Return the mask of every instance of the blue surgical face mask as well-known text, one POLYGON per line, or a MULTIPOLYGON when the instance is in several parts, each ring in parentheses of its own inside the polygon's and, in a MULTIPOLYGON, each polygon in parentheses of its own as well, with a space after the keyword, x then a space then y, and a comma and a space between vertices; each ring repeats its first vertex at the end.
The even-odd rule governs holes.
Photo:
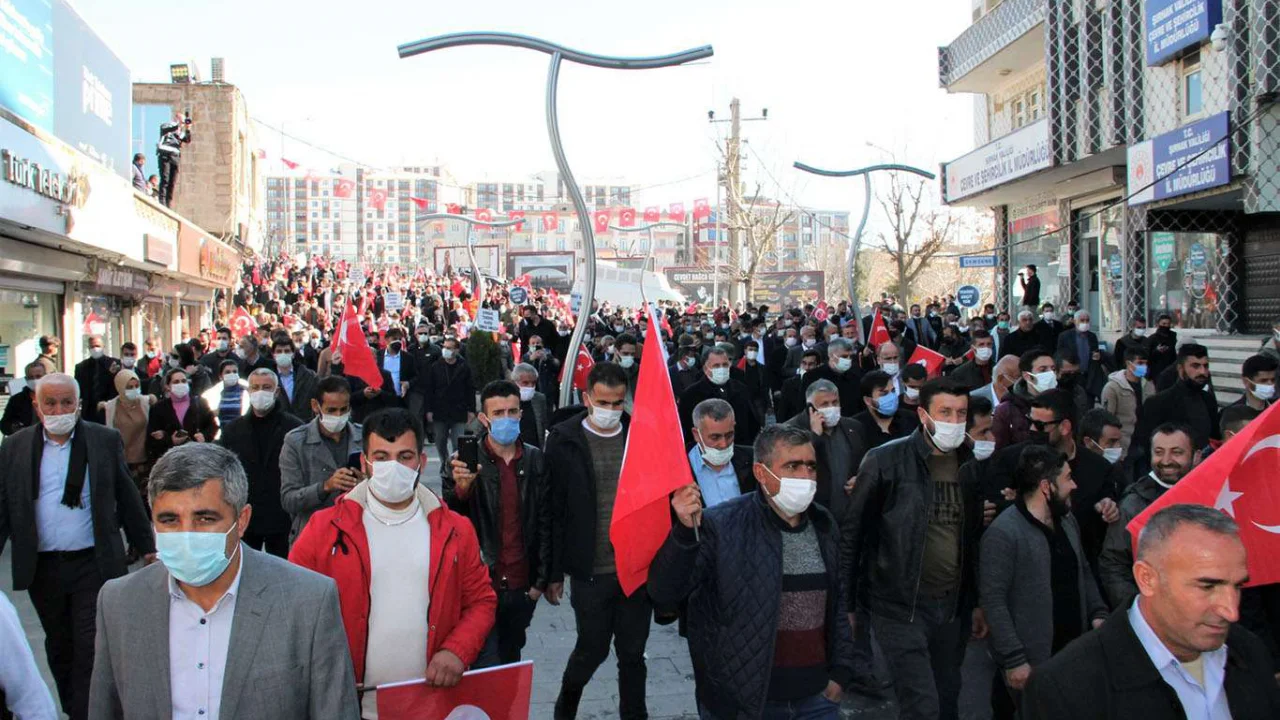
POLYGON ((1135 365, 1133 372, 1134 375, 1139 378, 1143 378, 1147 375, 1148 367, 1145 363, 1141 365, 1135 365))
POLYGON ((520 430, 520 419, 508 417, 490 419, 489 433, 496 443, 504 446, 513 444, 519 438, 520 430))
POLYGON ((899 404, 899 398, 898 393, 890 392, 881 396, 877 401, 877 410, 880 415, 885 416, 889 416, 894 414, 898 408, 899 404))
POLYGON ((175 531, 171 532, 156 532, 156 544, 159 558, 173 577, 183 583, 197 587, 202 587, 214 581, 226 570, 238 549, 229 557, 225 553, 226 536, 237 529, 237 524, 224 533, 175 531))

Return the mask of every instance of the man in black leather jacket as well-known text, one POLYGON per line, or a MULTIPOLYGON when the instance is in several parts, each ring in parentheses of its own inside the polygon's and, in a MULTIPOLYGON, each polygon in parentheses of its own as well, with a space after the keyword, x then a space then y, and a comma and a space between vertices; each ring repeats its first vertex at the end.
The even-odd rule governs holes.
POLYGON ((852 637, 840 587, 838 526, 828 511, 812 502, 818 466, 811 434, 802 427, 771 425, 756 438, 752 471, 760 489, 704 510, 696 483, 675 492, 671 503, 677 520, 650 568, 648 589, 656 604, 675 604, 687 598, 687 627, 701 716, 718 718, 773 717, 779 708, 788 711, 786 716, 837 718, 842 691, 853 681, 852 637))
POLYGON ((535 607, 549 581, 551 553, 551 522, 546 465, 542 452, 535 446, 520 441, 521 408, 519 387, 508 380, 492 381, 482 389, 479 420, 485 429, 479 439, 478 466, 475 473, 454 454, 449 469, 442 472, 443 497, 451 509, 467 517, 475 527, 483 560, 488 568, 498 600, 496 622, 474 667, 483 667, 518 662, 535 607))
POLYGON ((959 469, 972 455, 965 444, 968 397, 965 387, 946 377, 928 381, 921 391, 917 414, 922 426, 907 437, 894 440, 868 452, 861 465, 849 504, 841 555, 843 575, 847 580, 849 603, 861 603, 870 611, 873 630, 889 664, 902 719, 956 718, 960 680, 960 668, 970 631, 970 617, 976 604, 974 571, 983 507, 976 485, 961 482, 959 469))

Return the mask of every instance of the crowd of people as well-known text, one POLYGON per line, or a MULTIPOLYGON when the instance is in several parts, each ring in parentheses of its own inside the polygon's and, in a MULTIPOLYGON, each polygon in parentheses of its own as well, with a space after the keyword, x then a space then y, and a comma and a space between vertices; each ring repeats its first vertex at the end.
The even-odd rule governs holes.
MULTIPOLYGON (((1242 399, 1220 409, 1204 345, 1178 340, 1169 317, 1135 318, 1114 347, 1099 340, 1087 311, 1040 302, 1033 267, 1024 272, 1024 307, 963 312, 950 295, 903 306, 886 294, 865 309, 845 301, 794 306, 656 304, 653 313, 591 301, 580 356, 570 356, 573 300, 522 279, 474 282, 466 271, 360 267, 326 259, 261 258, 243 267, 242 281, 210 327, 166 349, 157 337, 111 349, 89 336, 89 357, 63 374, 57 337, 47 337, 1 420, 0 539, 10 540, 15 591, 28 590, 45 632, 47 656, 63 711, 73 718, 377 718, 377 686, 422 678, 431 686, 454 686, 466 670, 519 661, 538 602, 571 604, 577 626, 553 714, 570 719, 612 644, 617 656, 618 716, 647 718, 645 650, 652 622, 676 623, 688 641, 700 717, 834 718, 846 692, 894 698, 902 718, 956 718, 966 649, 980 641, 994 718, 1124 717, 1269 718, 1280 716, 1280 595, 1272 585, 1245 590, 1245 550, 1229 516, 1182 504, 1155 514, 1135 546, 1125 525, 1274 402, 1280 332, 1241 367, 1242 399), (622 590, 610 525, 636 400, 643 350, 661 344, 693 482, 671 495, 671 528, 639 591, 622 590), (349 366, 354 343, 368 344, 380 383, 349 366), (440 461, 440 494, 423 484, 431 444, 440 461), (559 386, 569 372, 579 393, 561 405, 559 386), (477 327, 482 310, 499 313, 497 332, 477 327), (942 357, 933 372, 916 360, 927 351, 942 357), (363 336, 350 338, 349 313, 363 336)), ((18 717, 55 717, 11 605, 0 605, 1 687, 18 717)))

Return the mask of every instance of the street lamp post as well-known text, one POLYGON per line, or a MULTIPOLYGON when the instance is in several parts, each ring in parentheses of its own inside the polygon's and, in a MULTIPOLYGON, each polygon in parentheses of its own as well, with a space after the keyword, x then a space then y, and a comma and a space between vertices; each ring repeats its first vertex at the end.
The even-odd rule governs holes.
POLYGON ((444 220, 459 221, 465 223, 468 227, 466 235, 466 247, 473 271, 473 284, 474 296, 479 300, 483 287, 479 267, 474 252, 470 229, 474 226, 479 226, 503 228, 520 224, 523 220, 519 219, 502 221, 482 221, 472 216, 449 213, 429 213, 415 216, 415 224, 437 220, 444 220))
MULTIPOLYGON (((871 173, 879 171, 898 171, 912 173, 931 180, 935 179, 936 175, 930 172, 916 167, 899 164, 882 164, 846 171, 836 171, 821 169, 797 161, 792 164, 796 169, 813 174, 826 177, 850 177, 861 176, 864 181, 864 202, 862 215, 856 231, 851 240, 847 259, 848 293, 855 310, 855 314, 860 316, 860 311, 856 296, 855 270, 861 239, 869 214, 872 195, 871 173)), ((860 318, 856 325, 860 338, 863 332, 860 318)))
MULTIPOLYGON (((662 56, 636 57, 607 56, 581 52, 541 39, 519 34, 496 32, 466 32, 442 35, 400 45, 397 52, 402 59, 445 48, 473 45, 494 45, 530 49, 550 55, 545 105, 549 137, 559 172, 573 200, 583 237, 584 263, 585 272, 582 301, 564 361, 576 363, 594 296, 596 275, 595 241, 591 219, 584 199, 568 165, 561 140, 558 118, 557 101, 558 78, 562 59, 598 68, 625 70, 651 69, 675 66, 713 56, 713 48, 708 45, 662 56)), ((564 372, 560 388, 560 405, 570 405, 573 372, 564 372)))

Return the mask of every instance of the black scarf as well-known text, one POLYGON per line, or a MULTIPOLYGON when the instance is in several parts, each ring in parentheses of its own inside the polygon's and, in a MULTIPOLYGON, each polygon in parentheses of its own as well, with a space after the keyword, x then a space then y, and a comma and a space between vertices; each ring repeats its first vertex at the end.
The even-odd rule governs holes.
MULTIPOLYGON (((87 461, 87 446, 82 429, 82 421, 77 421, 71 437, 71 451, 67 476, 65 480, 62 504, 71 508, 81 507, 81 497, 85 481, 87 461)), ((32 459, 34 494, 39 496, 40 471, 46 434, 41 423, 39 435, 32 441, 33 455, 32 459)))

